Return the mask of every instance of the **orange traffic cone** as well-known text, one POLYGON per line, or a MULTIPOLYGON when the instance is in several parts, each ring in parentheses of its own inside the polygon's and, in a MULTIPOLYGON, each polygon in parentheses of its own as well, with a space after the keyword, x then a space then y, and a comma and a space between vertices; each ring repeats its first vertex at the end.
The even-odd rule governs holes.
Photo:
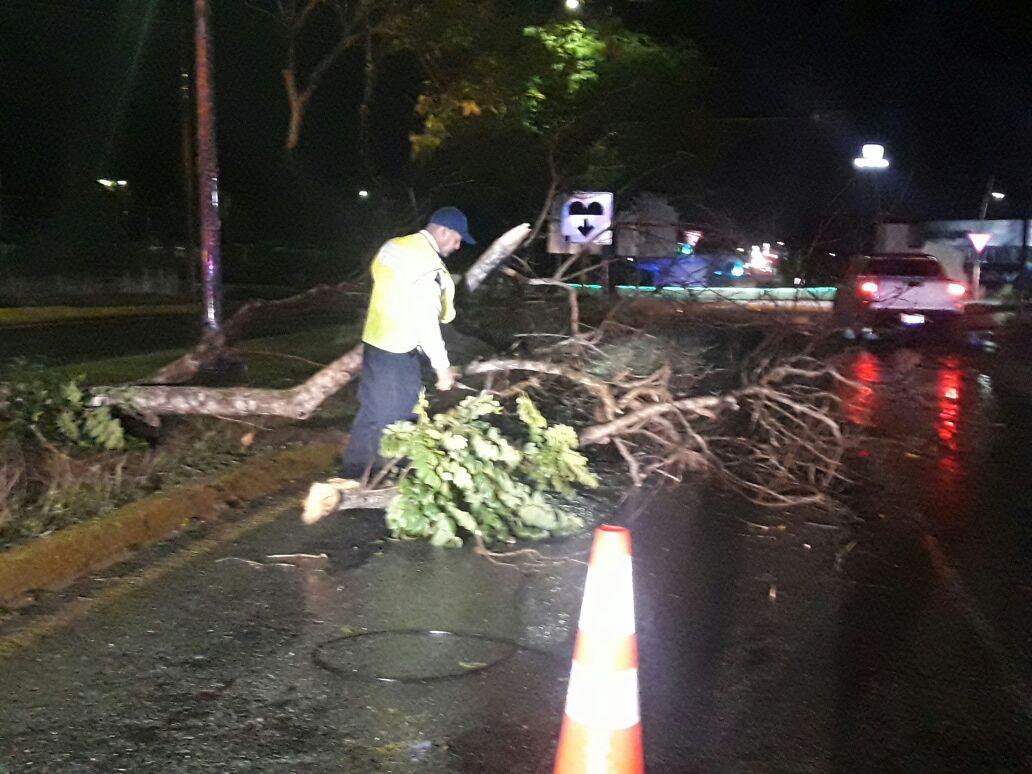
POLYGON ((626 528, 603 525, 596 530, 589 563, 564 716, 555 766, 554 774, 640 774, 644 771, 637 683, 637 652, 634 615, 630 535, 626 528))

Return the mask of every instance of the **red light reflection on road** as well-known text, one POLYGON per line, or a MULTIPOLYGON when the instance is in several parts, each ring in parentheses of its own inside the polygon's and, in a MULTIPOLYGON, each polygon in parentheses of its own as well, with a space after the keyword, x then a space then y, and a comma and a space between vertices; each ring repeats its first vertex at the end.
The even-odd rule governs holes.
POLYGON ((948 358, 942 362, 937 373, 936 389, 937 405, 936 433, 944 449, 938 460, 938 465, 941 471, 952 476, 959 471, 958 458, 959 447, 957 436, 960 414, 960 400, 962 381, 962 374, 956 358, 948 358))
POLYGON ((874 386, 881 381, 881 363, 875 355, 866 351, 861 351, 850 361, 846 375, 850 379, 861 384, 861 387, 846 387, 841 395, 847 420, 854 424, 862 426, 873 426, 876 398, 874 386))

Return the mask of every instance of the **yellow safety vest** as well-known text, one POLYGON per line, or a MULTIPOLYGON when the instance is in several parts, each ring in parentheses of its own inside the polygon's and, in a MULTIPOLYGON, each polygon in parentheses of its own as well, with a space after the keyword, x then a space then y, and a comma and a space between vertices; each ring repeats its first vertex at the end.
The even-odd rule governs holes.
POLYGON ((417 233, 392 239, 383 245, 372 262, 371 271, 374 282, 362 338, 367 343, 389 352, 404 353, 416 349, 427 321, 420 318, 425 309, 422 300, 413 298, 419 283, 426 281, 436 281, 441 288, 440 322, 447 323, 454 319, 454 283, 441 258, 423 234, 417 233))

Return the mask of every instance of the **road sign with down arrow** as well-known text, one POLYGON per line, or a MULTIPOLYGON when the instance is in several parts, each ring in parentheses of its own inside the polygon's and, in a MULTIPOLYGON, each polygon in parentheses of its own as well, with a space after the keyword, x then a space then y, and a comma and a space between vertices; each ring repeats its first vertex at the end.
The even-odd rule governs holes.
POLYGON ((566 198, 562 206, 560 224, 561 235, 566 242, 580 244, 612 244, 613 192, 576 192, 566 198))

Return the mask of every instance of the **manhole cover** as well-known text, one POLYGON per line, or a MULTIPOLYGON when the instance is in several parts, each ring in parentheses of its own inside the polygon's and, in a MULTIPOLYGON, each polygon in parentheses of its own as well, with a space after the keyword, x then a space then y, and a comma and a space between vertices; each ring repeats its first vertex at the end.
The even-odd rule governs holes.
POLYGON ((364 632, 342 636, 318 646, 313 654, 314 663, 327 670, 342 676, 393 682, 422 682, 459 678, 495 666, 525 648, 506 639, 481 634, 426 630, 391 630, 364 632))

